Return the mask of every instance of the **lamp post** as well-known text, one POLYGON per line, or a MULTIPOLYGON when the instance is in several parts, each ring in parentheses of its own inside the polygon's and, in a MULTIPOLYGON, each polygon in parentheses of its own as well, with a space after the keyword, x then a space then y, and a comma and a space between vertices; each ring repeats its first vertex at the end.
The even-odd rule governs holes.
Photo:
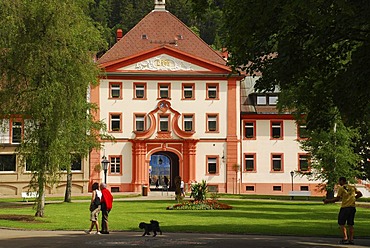
MULTIPOLYGON (((291 178, 291 189, 292 193, 293 195, 294 194, 293 191, 293 183, 294 171, 292 171, 290 172, 291 178)), ((292 201, 294 198, 294 196, 292 195, 291 198, 292 201)))
POLYGON ((102 159, 101 163, 104 171, 104 180, 105 178, 104 182, 107 183, 107 171, 109 162, 106 157, 107 156, 103 156, 102 159))
POLYGON ((291 189, 293 192, 293 183, 294 171, 292 171, 290 172, 291 178, 291 183, 292 181, 291 186, 292 189, 291 189))

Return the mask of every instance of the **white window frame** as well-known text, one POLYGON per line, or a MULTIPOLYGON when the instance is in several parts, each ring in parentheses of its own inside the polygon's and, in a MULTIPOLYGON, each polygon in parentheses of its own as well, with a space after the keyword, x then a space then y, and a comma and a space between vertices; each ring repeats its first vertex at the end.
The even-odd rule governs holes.
POLYGON ((11 138, 12 144, 20 144, 22 141, 22 137, 23 123, 21 121, 17 121, 13 120, 12 123, 12 133, 11 131, 12 135, 11 138), (16 129, 18 131, 20 131, 20 135, 19 140, 15 139, 15 133, 16 129))
POLYGON ((193 131, 194 129, 194 119, 193 121, 194 116, 192 115, 184 115, 184 130, 186 131, 193 131), (191 126, 190 130, 187 127, 187 126, 190 122, 190 126, 191 126))
POLYGON ((194 97, 194 92, 193 87, 194 89, 193 85, 184 85, 184 98, 187 99, 193 99, 194 97), (187 93, 190 92, 190 96, 187 96, 187 93))
POLYGON ((145 85, 143 84, 135 84, 135 98, 141 99, 145 98, 145 85), (139 92, 141 93, 142 91, 142 95, 138 94, 139 92))
POLYGON ((272 171, 277 172, 283 171, 283 158, 281 154, 273 154, 272 157, 272 171), (280 163, 280 168, 279 170, 275 170, 274 162, 276 161, 280 162, 279 165, 280 163))
POLYGON ((110 159, 110 167, 109 174, 121 174, 122 172, 122 167, 121 165, 122 161, 121 156, 111 156, 110 159), (118 163, 117 161, 118 159, 118 163))
POLYGON ((217 174, 217 158, 215 157, 208 157, 207 160, 207 173, 210 174, 217 174), (214 165, 215 169, 213 173, 213 170, 211 173, 210 168, 211 165, 214 165))
POLYGON ((160 85, 159 88, 159 94, 160 98, 164 98, 165 99, 169 98, 169 86, 167 85, 160 85))
POLYGON ((265 95, 257 95, 257 105, 267 105, 267 96, 265 95))
POLYGON ((121 84, 117 83, 118 84, 112 83, 111 84, 111 98, 121 98, 121 84), (118 96, 117 96, 113 93, 118 93, 118 96))
POLYGON ((278 96, 276 95, 269 95, 268 98, 269 105, 276 105, 278 100, 278 96))
POLYGON ((115 132, 123 131, 121 129, 121 115, 119 114, 111 114, 110 125, 110 131, 115 132), (118 126, 118 130, 113 130, 113 123, 116 122, 117 122, 119 127, 118 126))
POLYGON ((160 131, 164 132, 168 132, 169 130, 169 116, 160 116, 159 125, 159 127, 160 131), (162 125, 166 125, 166 128, 163 128, 163 131, 162 129, 162 125))
POLYGON ((215 85, 209 85, 208 88, 207 95, 208 93, 208 98, 211 99, 217 99, 217 88, 219 88, 215 85))
POLYGON ((136 131, 144 131, 145 129, 145 116, 143 115, 136 115, 135 118, 135 127, 136 131), (142 129, 138 130, 140 129, 137 127, 142 126, 142 129))

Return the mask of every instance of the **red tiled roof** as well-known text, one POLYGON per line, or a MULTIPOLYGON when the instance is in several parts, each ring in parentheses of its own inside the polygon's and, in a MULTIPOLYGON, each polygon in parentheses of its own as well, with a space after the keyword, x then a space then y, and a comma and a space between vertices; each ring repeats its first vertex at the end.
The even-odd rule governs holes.
POLYGON ((132 29, 127 33, 108 51, 98 60, 99 64, 117 60, 127 57, 165 45, 169 45, 174 48, 184 52, 215 63, 223 65, 226 65, 226 61, 223 58, 176 17, 167 11, 152 11, 147 15, 132 29), (147 35, 145 40, 142 35, 147 35))

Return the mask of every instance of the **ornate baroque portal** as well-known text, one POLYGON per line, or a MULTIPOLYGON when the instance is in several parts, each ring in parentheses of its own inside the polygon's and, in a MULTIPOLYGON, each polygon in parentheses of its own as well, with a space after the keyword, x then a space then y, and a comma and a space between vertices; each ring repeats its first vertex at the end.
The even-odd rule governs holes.
POLYGON ((132 144, 132 161, 133 175, 131 185, 133 191, 139 191, 143 185, 149 186, 149 172, 151 156, 154 154, 162 154, 170 157, 173 161, 171 172, 171 180, 174 181, 174 177, 178 175, 183 179, 185 183, 189 183, 195 179, 196 165, 195 166, 196 156, 196 145, 199 140, 193 138, 194 131, 183 131, 179 126, 179 121, 181 114, 177 111, 171 108, 171 103, 166 100, 158 101, 157 107, 149 113, 147 114, 146 118, 148 121, 147 129, 143 131, 134 131, 136 137, 130 140, 132 144), (168 128, 161 128, 160 120, 161 116, 168 116, 168 128))

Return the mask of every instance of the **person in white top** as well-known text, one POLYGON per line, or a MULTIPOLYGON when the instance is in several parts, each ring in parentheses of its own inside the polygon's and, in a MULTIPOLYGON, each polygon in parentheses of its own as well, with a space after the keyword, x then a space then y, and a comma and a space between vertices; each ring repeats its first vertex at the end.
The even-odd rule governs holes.
POLYGON ((184 182, 182 179, 181 182, 180 187, 181 191, 181 195, 184 197, 185 197, 184 186, 184 182))
POLYGON ((98 184, 97 182, 92 185, 92 195, 89 210, 90 208, 90 220, 91 222, 90 229, 84 232, 87 234, 91 234, 94 227, 96 228, 96 230, 95 234, 102 234, 99 232, 99 228, 98 217, 101 210, 101 206, 100 202, 101 202, 102 193, 99 189, 99 182, 98 184))

